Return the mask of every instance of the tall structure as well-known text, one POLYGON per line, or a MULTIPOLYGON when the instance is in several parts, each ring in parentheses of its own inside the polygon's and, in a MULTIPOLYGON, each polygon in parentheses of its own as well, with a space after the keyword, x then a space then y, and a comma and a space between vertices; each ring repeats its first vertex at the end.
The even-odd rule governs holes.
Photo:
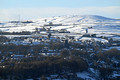
POLYGON ((88 27, 86 30, 86 33, 88 33, 88 27))

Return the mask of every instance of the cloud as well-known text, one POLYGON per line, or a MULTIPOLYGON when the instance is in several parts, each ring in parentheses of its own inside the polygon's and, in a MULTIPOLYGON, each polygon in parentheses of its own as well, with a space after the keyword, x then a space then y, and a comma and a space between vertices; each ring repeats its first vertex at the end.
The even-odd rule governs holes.
POLYGON ((0 9, 0 21, 16 20, 18 20, 20 14, 21 17, 21 20, 36 19, 42 17, 58 16, 63 15, 98 15, 114 18, 120 18, 120 13, 119 9, 120 11, 120 6, 110 6, 108 7, 92 7, 76 8, 61 8, 57 7, 43 8, 14 8, 4 9, 0 9))

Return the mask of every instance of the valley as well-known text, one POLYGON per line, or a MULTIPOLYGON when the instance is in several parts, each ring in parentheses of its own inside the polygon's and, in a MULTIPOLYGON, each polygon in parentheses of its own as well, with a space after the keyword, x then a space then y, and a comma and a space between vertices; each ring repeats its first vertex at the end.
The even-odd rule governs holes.
POLYGON ((0 75, 0 79, 4 79, 4 78, 8 79, 9 77, 12 78, 20 80, 30 79, 34 80, 35 79, 39 80, 43 77, 45 77, 49 80, 59 79, 62 80, 82 80, 86 79, 95 80, 100 79, 98 80, 106 79, 110 80, 119 79, 120 75, 120 24, 120 20, 118 19, 113 19, 100 16, 96 15, 71 15, 69 16, 62 16, 46 18, 42 18, 33 20, 25 21, 14 21, 4 22, 0 24, 0 71, 1 69, 0 75), (7 69, 9 69, 9 73, 6 73, 7 69), (30 70, 31 72, 27 72, 27 70, 30 70), (27 74, 25 74, 21 73, 23 72, 27 74))

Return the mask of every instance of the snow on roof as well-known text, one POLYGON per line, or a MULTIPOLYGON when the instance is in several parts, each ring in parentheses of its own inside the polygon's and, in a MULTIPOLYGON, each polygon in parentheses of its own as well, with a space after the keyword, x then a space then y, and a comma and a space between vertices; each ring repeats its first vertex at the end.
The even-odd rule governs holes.
POLYGON ((44 34, 48 33, 46 31, 41 31, 40 33, 44 34))
POLYGON ((22 57, 25 55, 15 55, 13 56, 20 57, 18 56, 22 57))

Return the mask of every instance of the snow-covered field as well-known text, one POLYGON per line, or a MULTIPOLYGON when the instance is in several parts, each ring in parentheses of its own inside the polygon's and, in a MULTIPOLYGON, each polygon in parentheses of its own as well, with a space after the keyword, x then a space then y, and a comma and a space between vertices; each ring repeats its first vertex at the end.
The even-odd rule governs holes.
POLYGON ((8 32, 18 32, 27 31, 31 31, 31 32, 35 31, 35 27, 33 26, 20 26, 18 27, 10 27, 4 28, 0 28, 1 31, 8 32))

